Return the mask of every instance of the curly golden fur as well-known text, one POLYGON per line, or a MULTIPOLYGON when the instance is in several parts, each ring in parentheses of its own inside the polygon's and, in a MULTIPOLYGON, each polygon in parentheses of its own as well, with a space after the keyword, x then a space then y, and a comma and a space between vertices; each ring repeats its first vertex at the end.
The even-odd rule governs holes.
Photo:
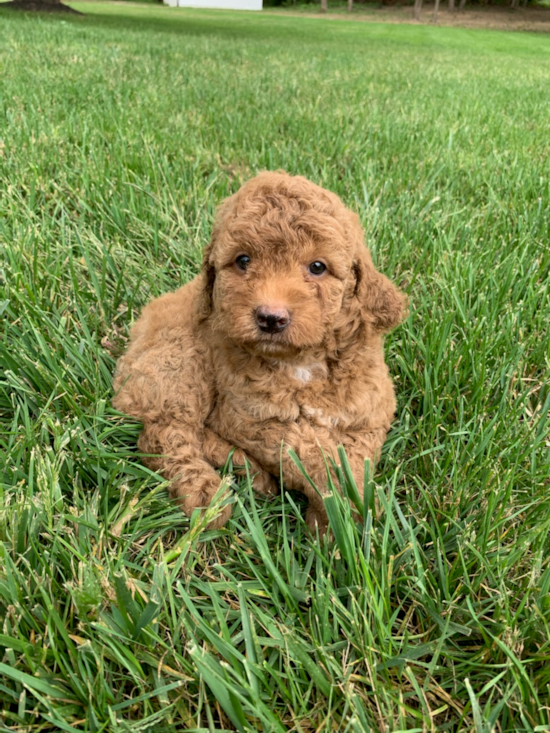
MULTIPOLYGON (((336 195, 299 176, 264 171, 220 205, 211 240, 205 252, 202 273, 184 287, 150 302, 133 328, 128 352, 117 362, 115 407, 144 422, 138 444, 149 465, 173 481, 170 488, 186 513, 209 504, 221 481, 215 469, 224 465, 231 449, 236 448, 233 460, 240 465, 251 464, 256 490, 268 494, 276 491, 281 464, 285 485, 303 492, 310 498, 306 521, 324 531, 327 522, 322 500, 293 463, 285 447, 292 447, 321 493, 328 480, 323 455, 337 458, 336 447, 342 444, 361 487, 364 459, 377 460, 395 411, 394 391, 383 356, 383 334, 398 324, 403 316, 406 299, 391 282, 374 268, 357 215, 350 212, 336 195)), ((214 524, 222 526, 231 514, 227 505, 214 524)))

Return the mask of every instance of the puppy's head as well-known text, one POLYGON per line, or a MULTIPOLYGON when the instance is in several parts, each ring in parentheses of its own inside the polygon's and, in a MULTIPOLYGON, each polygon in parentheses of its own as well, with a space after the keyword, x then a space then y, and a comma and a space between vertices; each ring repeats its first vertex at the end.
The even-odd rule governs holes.
POLYGON ((337 196, 298 176, 293 177, 281 172, 265 172, 250 180, 234 195, 225 200, 218 211, 211 242, 205 252, 203 267, 204 291, 201 313, 210 319, 215 329, 247 350, 277 359, 290 358, 305 350, 317 349, 332 343, 338 348, 338 333, 347 340, 361 330, 388 331, 401 320, 405 299, 389 280, 375 270, 370 255, 363 242, 363 234, 358 217, 347 209, 337 196))

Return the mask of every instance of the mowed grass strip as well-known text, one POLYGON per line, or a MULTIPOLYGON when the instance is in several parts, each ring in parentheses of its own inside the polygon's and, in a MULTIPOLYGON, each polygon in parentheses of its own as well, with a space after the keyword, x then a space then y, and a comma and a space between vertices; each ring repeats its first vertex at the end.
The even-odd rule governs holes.
MULTIPOLYGON (((258 15, 80 3, 86 17, 66 18, 0 13, 0 421, 0 727, 14 731, 410 731, 544 731, 550 729, 549 406, 550 40, 542 36, 323 21, 258 15), (387 340, 387 357, 398 390, 398 415, 375 476, 367 479, 362 523, 355 527, 348 505, 336 489, 327 504, 335 540, 318 542, 305 529, 303 500, 292 492, 268 501, 254 496, 247 481, 233 486, 233 518, 225 530, 204 533, 201 517, 186 518, 168 502, 165 482, 142 466, 134 448, 139 429, 110 408, 112 370, 132 321, 146 301, 189 280, 198 270, 216 205, 250 175, 264 168, 300 173, 335 191, 361 216, 376 263, 411 295, 411 315, 387 340)), ((343 471, 340 490, 358 504, 357 491, 343 471)))

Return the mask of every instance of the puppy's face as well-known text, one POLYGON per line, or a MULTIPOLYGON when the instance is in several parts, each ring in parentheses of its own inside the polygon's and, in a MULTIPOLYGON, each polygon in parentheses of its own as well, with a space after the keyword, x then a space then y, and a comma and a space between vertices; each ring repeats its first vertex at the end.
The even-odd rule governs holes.
POLYGON ((249 350, 280 358, 289 357, 302 350, 322 345, 326 335, 332 331, 336 317, 341 310, 344 293, 352 275, 352 258, 350 253, 330 240, 315 240, 308 232, 287 232, 284 238, 275 237, 272 230, 258 226, 254 238, 240 238, 229 246, 214 247, 215 284, 213 290, 214 322, 217 329, 249 350))
POLYGON ((359 221, 335 195, 300 177, 292 177, 282 173, 263 173, 250 181, 221 205, 215 225, 211 243, 205 253, 205 312, 216 330, 248 351, 279 359, 291 359, 303 351, 322 347, 348 324, 356 329, 359 323, 370 323, 376 330, 388 330, 399 321, 403 300, 392 284, 375 270, 363 242, 359 221))

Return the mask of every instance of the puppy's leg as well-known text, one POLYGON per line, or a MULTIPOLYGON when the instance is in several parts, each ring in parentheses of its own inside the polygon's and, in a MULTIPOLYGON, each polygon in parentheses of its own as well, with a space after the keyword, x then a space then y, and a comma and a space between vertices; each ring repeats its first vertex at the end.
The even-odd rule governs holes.
MULTIPOLYGON (((165 295, 148 304, 132 330, 131 342, 127 352, 118 362, 114 383, 116 394, 112 402, 117 409, 143 422, 144 428, 138 444, 141 451, 146 454, 145 463, 172 481, 170 492, 189 516, 195 508, 207 507, 220 486, 220 477, 204 458, 201 443, 201 434, 215 397, 214 383, 208 348, 195 320, 197 298, 200 297, 203 282, 199 277, 175 293, 165 295)), ((221 526, 227 521, 232 510, 227 505, 211 526, 221 526)))
POLYGON ((307 496, 309 504, 306 513, 306 522, 308 526, 314 532, 318 531, 321 537, 327 532, 328 522, 322 496, 327 494, 327 464, 337 456, 336 445, 332 443, 328 431, 314 430, 311 426, 302 424, 287 432, 284 441, 286 445, 278 459, 282 462, 283 484, 289 488, 301 491, 307 496), (290 445, 294 450, 312 483, 310 483, 288 453, 287 449, 290 445))
POLYGON ((352 433, 345 436, 342 442, 353 475, 359 492, 362 497, 364 489, 364 478, 365 460, 369 460, 373 469, 379 459, 383 445, 386 439, 388 429, 383 427, 364 432, 352 433))
MULTIPOLYGON (((234 465, 243 468, 238 468, 234 471, 237 476, 246 476, 246 461, 250 466, 250 473, 253 478, 252 483, 254 490, 261 494, 271 496, 279 493, 279 485, 275 478, 261 467, 256 461, 240 449, 234 449, 232 460, 234 465)), ((233 446, 210 429, 206 427, 202 444, 202 449, 206 460, 216 468, 222 468, 226 463, 233 446)))
MULTIPOLYGON (((369 459, 373 468, 379 458, 381 450, 386 438, 387 432, 385 427, 363 432, 353 432, 345 435, 342 442, 359 494, 363 496, 364 486, 364 476, 365 460, 369 459)), ((309 505, 306 515, 306 523, 314 531, 317 526, 321 535, 327 531, 328 521, 322 500, 310 485, 309 487, 304 487, 304 492, 309 498, 309 505)), ((318 489, 323 493, 327 480, 327 469, 323 462, 322 470, 314 453, 308 448, 304 457, 304 466, 318 489)), ((329 457, 333 459, 339 465, 338 454, 335 446, 330 450, 327 445, 323 451, 330 465, 329 457)), ((330 469, 334 482, 337 487, 339 485, 330 466, 330 469)))
MULTIPOLYGON (((327 530, 328 522, 322 497, 327 491, 327 466, 331 473, 334 484, 339 486, 331 466, 331 460, 339 465, 337 444, 332 441, 329 433, 319 429, 314 431, 302 426, 299 434, 287 433, 288 444, 292 445, 304 468, 318 491, 315 490, 303 475, 288 454, 282 456, 284 483, 290 488, 297 489, 305 493, 309 500, 309 504, 306 514, 306 523, 314 532, 317 528, 322 536, 327 530)), ((386 427, 363 432, 351 432, 343 437, 342 443, 360 494, 363 494, 364 480, 364 463, 367 458, 374 465, 378 459, 387 434, 386 427)))
MULTIPOLYGON (((138 448, 149 456, 143 460, 149 467, 161 473, 167 479, 172 480, 169 492, 189 517, 195 508, 206 508, 210 504, 220 485, 220 476, 204 458, 200 444, 193 429, 183 425, 168 425, 160 426, 156 424, 152 426, 145 426, 138 441, 138 448)), ((218 528, 224 525, 231 515, 231 506, 225 506, 217 517, 209 524, 209 528, 218 528)))
POLYGON ((283 461, 283 479, 285 486, 302 491, 308 499, 305 521, 314 534, 317 530, 322 538, 328 529, 328 521, 322 497, 327 494, 327 470, 322 458, 319 448, 319 460, 300 459, 315 488, 311 485, 292 461, 283 461))

